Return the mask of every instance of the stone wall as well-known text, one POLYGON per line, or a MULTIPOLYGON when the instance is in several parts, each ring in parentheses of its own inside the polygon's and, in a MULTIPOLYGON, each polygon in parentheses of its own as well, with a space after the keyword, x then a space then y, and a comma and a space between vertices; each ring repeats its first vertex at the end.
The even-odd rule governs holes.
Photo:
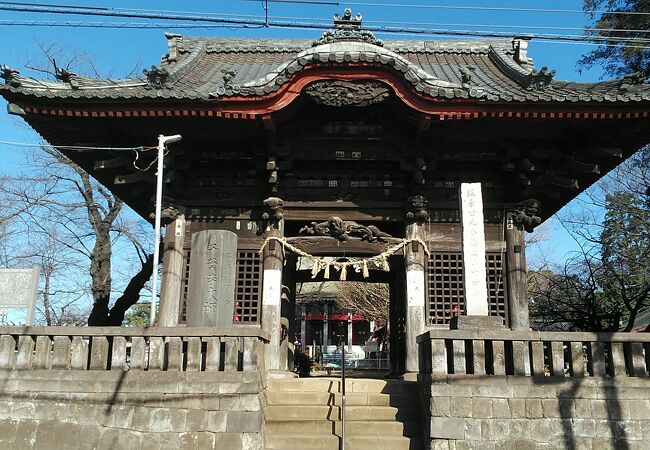
POLYGON ((0 449, 90 450, 95 449, 117 450, 124 449, 202 449, 254 450, 262 448, 262 416, 260 400, 261 383, 259 372, 210 372, 138 371, 0 370, 0 449))
POLYGON ((450 375, 446 377, 433 377, 421 374, 420 378, 425 407, 425 414, 430 415, 429 443, 431 449, 457 450, 562 449, 648 449, 650 440, 650 380, 646 378, 580 378, 450 375))

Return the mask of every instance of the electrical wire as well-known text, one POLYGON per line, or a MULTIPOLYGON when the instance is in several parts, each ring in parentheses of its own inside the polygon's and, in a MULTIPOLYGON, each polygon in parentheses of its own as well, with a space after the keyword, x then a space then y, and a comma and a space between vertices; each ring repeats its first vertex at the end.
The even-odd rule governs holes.
MULTIPOLYGON (((146 168, 142 168, 137 165, 137 162, 140 156, 140 154, 138 150, 134 149, 135 157, 132 163, 134 168, 139 171, 144 172, 149 171, 158 160, 158 156, 156 153, 156 157, 150 162, 146 168)), ((163 153, 163 158, 169 154, 169 150, 167 149, 168 150, 163 153)), ((153 147, 150 149, 157 149, 157 147, 153 147)))
POLYGON ((6 141, 0 140, 0 145, 7 145, 19 147, 38 148, 47 147, 56 149, 78 151, 94 151, 98 150, 107 151, 147 151, 157 149, 156 146, 121 147, 107 147, 85 146, 55 145, 44 143, 30 143, 6 141))
MULTIPOLYGON (((205 16, 133 12, 114 9, 79 9, 72 7, 45 8, 38 6, 26 6, 11 4, 7 5, 8 2, 0 2, 0 10, 41 13, 65 14, 133 18, 167 20, 176 20, 250 26, 286 28, 322 29, 330 26, 321 22, 305 23, 270 21, 263 16, 262 20, 250 19, 258 16, 246 16, 249 18, 233 17, 205 16)), ((513 34, 495 31, 456 30, 438 29, 425 29, 397 27, 365 27, 370 31, 388 33, 422 34, 437 35, 488 37, 510 38, 513 34)), ((530 39, 597 42, 614 43, 650 44, 650 39, 634 37, 614 37, 527 33, 516 33, 518 37, 530 39)))
MULTIPOLYGON (((522 39, 534 39, 546 41, 579 42, 591 45, 598 45, 615 46, 615 44, 628 44, 627 47, 634 48, 645 48, 645 44, 650 45, 650 38, 631 38, 624 37, 612 38, 597 36, 587 36, 567 34, 511 33, 507 32, 491 31, 411 28, 385 27, 365 27, 366 30, 378 33, 396 35, 442 36, 510 39, 514 37, 522 39)), ((308 29, 325 29, 331 26, 321 23, 291 23, 287 22, 251 23, 235 22, 229 19, 227 24, 220 24, 202 25, 177 23, 171 24, 141 23, 123 23, 105 22, 101 23, 56 21, 40 21, 11 20, 7 21, 0 21, 0 26, 31 26, 54 27, 87 28, 141 29, 183 28, 188 29, 201 29, 224 28, 238 29, 271 27, 273 28, 308 29)))
POLYGON ((267 28, 263 25, 240 25, 218 24, 208 25, 175 23, 169 24, 165 24, 145 22, 87 22, 65 21, 50 21, 28 20, 0 20, 0 26, 17 26, 40 27, 57 27, 80 28, 115 29, 223 29, 254 29, 267 28))
MULTIPOLYGON (((342 2, 334 1, 316 0, 312 1, 308 0, 268 0, 268 2, 276 3, 299 4, 342 6, 360 6, 375 7, 398 8, 431 9, 464 10, 487 11, 514 12, 556 13, 587 14, 637 15, 643 16, 650 15, 650 13, 633 11, 586 10, 561 9, 553 8, 527 8, 505 7, 477 6, 447 5, 414 4, 373 2, 360 2, 350 1, 342 2)), ((251 2, 258 2, 262 0, 241 0, 251 2)))

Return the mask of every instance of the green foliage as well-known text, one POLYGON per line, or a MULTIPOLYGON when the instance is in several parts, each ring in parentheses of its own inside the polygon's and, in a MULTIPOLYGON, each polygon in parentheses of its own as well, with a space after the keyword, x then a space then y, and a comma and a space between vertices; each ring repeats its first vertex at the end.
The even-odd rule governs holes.
POLYGON ((137 303, 129 309, 125 315, 124 321, 123 325, 129 327, 148 327, 150 320, 150 303, 137 303))
POLYGON ((586 34, 590 36, 596 36, 607 39, 594 50, 588 53, 579 61, 579 65, 586 67, 600 64, 608 75, 618 77, 639 72, 646 78, 650 75, 650 51, 647 41, 628 42, 620 43, 619 38, 648 39, 647 31, 650 30, 650 2, 646 0, 585 0, 583 8, 587 11, 607 11, 603 13, 592 13, 589 28, 586 34), (622 14, 631 12, 647 14, 622 14))
MULTIPOLYGON (((605 197, 605 214, 600 234, 590 243, 589 250, 567 262, 563 270, 545 270, 529 273, 529 291, 531 295, 530 312, 534 328, 544 330, 611 332, 622 330, 630 331, 638 314, 645 308, 650 306, 650 212, 647 189, 615 191, 605 197)), ((642 164, 646 156, 640 155, 632 164, 642 164)), ((640 189, 645 184, 637 184, 640 189)))
POLYGON ((601 234, 601 268, 598 282, 602 286, 604 301, 613 304, 622 311, 621 317, 627 332, 631 329, 633 320, 640 309, 650 303, 650 214, 645 197, 629 192, 616 192, 607 196, 606 212, 603 230, 601 234))
POLYGON ((296 352, 294 356, 294 372, 298 374, 300 378, 301 377, 308 377, 315 362, 306 354, 302 352, 296 352))

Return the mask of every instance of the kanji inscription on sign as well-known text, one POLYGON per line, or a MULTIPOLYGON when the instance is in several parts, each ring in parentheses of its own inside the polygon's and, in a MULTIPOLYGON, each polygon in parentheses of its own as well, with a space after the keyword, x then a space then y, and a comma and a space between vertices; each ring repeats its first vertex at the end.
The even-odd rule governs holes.
POLYGON ((461 183, 461 210, 462 238, 464 285, 467 315, 488 315, 487 282, 485 263, 485 245, 484 222, 481 183, 461 183))
POLYGON ((187 303, 187 326, 232 326, 235 302, 236 257, 237 253, 237 236, 233 232, 222 230, 206 230, 195 233, 192 237, 192 244, 190 260, 190 268, 189 289, 187 303))
POLYGON ((34 267, 30 269, 0 269, 0 308, 20 308, 27 309, 27 316, 26 325, 30 326, 33 325, 33 317, 38 291, 38 284, 40 272, 40 267, 34 267))

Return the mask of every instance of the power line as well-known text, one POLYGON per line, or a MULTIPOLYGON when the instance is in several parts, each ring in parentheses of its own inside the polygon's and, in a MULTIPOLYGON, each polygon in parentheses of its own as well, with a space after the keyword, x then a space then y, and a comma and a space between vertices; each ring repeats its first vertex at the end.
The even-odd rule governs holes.
MULTIPOLYGON (((63 9, 57 9, 28 6, 4 5, 9 2, 0 2, 0 10, 17 11, 35 13, 47 13, 90 16, 125 17, 152 20, 175 20, 216 24, 222 25, 226 24, 239 26, 252 27, 294 28, 303 29, 320 29, 327 28, 331 25, 320 22, 303 22, 271 21, 265 17, 260 20, 255 18, 260 16, 246 16, 248 18, 211 16, 199 16, 193 15, 129 12, 113 9, 109 10, 89 9, 80 10, 74 7, 63 9)), ((432 28, 428 29, 403 27, 371 27, 364 28, 370 31, 381 33, 392 33, 416 35, 491 37, 496 38, 511 38, 513 33, 509 33, 493 31, 460 30, 440 29, 432 28)), ((517 37, 528 39, 550 40, 584 42, 592 42, 608 44, 616 43, 636 45, 650 43, 650 39, 634 37, 620 37, 586 36, 570 34, 546 34, 525 32, 527 33, 514 33, 517 37)), ((304 18, 305 21, 311 18, 304 18)))
POLYGON ((207 25, 178 23, 166 24, 146 22, 88 22, 66 21, 50 21, 28 20, 0 20, 0 26, 16 26, 39 27, 57 27, 80 28, 117 29, 219 29, 223 28, 230 29, 254 29, 265 28, 265 25, 240 25, 218 24, 207 25))
POLYGON ((79 151, 93 151, 97 150, 108 151, 145 151, 158 148, 155 146, 121 147, 106 147, 84 146, 55 145, 44 143, 30 143, 6 141, 0 141, 0 144, 19 147, 32 148, 39 148, 46 147, 56 149, 79 151))
MULTIPOLYGON (((219 29, 223 28, 232 29, 255 29, 264 28, 264 26, 254 25, 200 24, 190 24, 176 23, 166 24, 134 22, 82 22, 60 21, 48 21, 0 20, 0 26, 58 27, 81 28, 114 29, 189 29, 193 30, 198 29, 219 29)), ((580 41, 571 41, 551 39, 544 39, 545 42, 557 44, 563 44, 586 45, 590 46, 599 45, 610 47, 615 47, 619 45, 603 42, 598 43, 591 42, 587 39, 580 41)), ((453 32, 455 37, 468 35, 461 30, 448 30, 451 33, 428 32, 426 30, 418 35, 420 36, 431 37, 444 35, 448 35, 453 32)), ((408 33, 396 31, 387 32, 383 31, 377 31, 378 35, 404 36, 412 37, 414 33, 408 33)), ((650 49, 650 46, 631 44, 627 44, 626 48, 646 49, 650 49)), ((480 34, 470 34, 474 37, 496 37, 478 32, 480 34)), ((514 34, 504 34, 499 36, 512 38, 514 34)), ((271 23, 269 27, 275 27, 271 23)))
MULTIPOLYGON (((593 28, 549 26, 521 25, 482 24, 456 23, 419 22, 387 21, 374 21, 370 20, 364 22, 371 24, 407 25, 449 26, 460 26, 486 28, 520 29, 571 31, 602 32, 640 33, 650 33, 650 30, 646 29, 629 29, 607 28, 593 28)), ((281 18, 288 19, 288 17, 282 17, 278 16, 275 18, 281 18)))
MULTIPOLYGON (((562 9, 536 8, 499 7, 481 6, 441 5, 413 4, 369 2, 362 2, 348 1, 344 2, 317 0, 312 1, 308 0, 268 0, 268 2, 278 3, 299 4, 342 6, 360 6, 375 7, 398 8, 436 9, 459 10, 493 11, 510 12, 526 12, 549 13, 593 14, 632 15, 650 15, 650 13, 633 11, 584 10, 562 9)), ((259 2, 262 0, 242 0, 252 2, 259 2)))

